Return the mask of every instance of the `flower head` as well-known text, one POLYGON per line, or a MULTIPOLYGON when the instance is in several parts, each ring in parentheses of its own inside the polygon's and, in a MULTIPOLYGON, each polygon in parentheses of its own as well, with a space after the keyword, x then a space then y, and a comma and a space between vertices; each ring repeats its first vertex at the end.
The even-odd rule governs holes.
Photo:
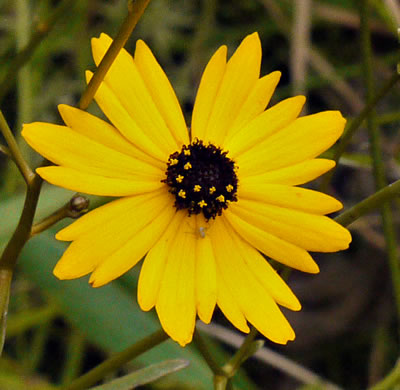
MULTIPOLYGON (((341 209, 341 203, 327 195, 297 186, 316 178, 333 167, 334 162, 316 157, 334 143, 343 131, 345 121, 338 111, 329 111, 297 118, 306 99, 302 96, 287 99, 265 110, 281 75, 277 71, 260 78, 261 46, 258 35, 254 33, 245 38, 227 63, 225 46, 220 47, 210 60, 203 74, 195 101, 189 133, 176 96, 165 74, 145 43, 138 40, 134 59, 124 50, 118 55, 95 96, 95 100, 112 124, 70 106, 60 105, 59 110, 66 126, 42 123, 24 125, 23 134, 29 145, 58 166, 37 168, 37 172, 50 183, 76 191, 120 198, 90 212, 58 233, 57 239, 72 242, 53 270, 59 279, 73 279, 91 273, 89 282, 97 288, 120 276, 134 266, 145 256, 139 278, 138 303, 146 311, 155 307, 164 330, 182 346, 191 341, 197 315, 206 323, 210 322, 216 304, 235 327, 244 332, 249 332, 248 322, 274 342, 284 343, 295 338, 294 332, 277 305, 300 310, 300 302, 263 255, 301 271, 316 273, 319 268, 307 251, 332 252, 347 248, 351 239, 350 232, 324 215, 341 209)), ((92 40, 93 58, 99 64, 112 41, 106 34, 92 40)), ((87 80, 93 75, 87 71, 87 80)))

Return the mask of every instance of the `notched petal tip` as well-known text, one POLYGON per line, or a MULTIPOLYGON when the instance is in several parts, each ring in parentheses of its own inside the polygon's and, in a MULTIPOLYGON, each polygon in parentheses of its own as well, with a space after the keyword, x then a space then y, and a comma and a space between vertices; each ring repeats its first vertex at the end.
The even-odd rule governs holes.
POLYGON ((60 260, 56 265, 53 270, 53 275, 59 279, 60 280, 68 280, 76 278, 76 276, 71 276, 70 272, 69 271, 67 266, 66 268, 60 260))
POLYGON ((92 278, 93 274, 92 274, 90 278, 88 283, 89 283, 92 288, 96 288, 101 287, 109 283, 111 281, 105 281, 97 280, 94 278, 92 278))

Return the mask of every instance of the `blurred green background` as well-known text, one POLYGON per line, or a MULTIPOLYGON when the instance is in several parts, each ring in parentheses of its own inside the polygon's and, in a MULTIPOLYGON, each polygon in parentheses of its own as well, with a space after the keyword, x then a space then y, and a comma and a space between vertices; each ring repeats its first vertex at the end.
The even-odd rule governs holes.
MULTIPOLYGON (((146 40, 173 84, 188 120, 203 68, 214 51, 222 44, 227 44, 231 54, 246 34, 258 31, 263 45, 262 74, 281 69, 283 76, 271 104, 293 94, 305 94, 308 99, 304 114, 327 109, 338 109, 351 120, 365 106, 365 87, 362 76, 359 36, 359 0, 152 0, 126 46, 132 54, 137 38, 146 40)), ((0 361, 0 389, 49 389, 68 382, 99 363, 113 352, 119 351, 160 327, 153 313, 141 313, 136 302, 136 284, 139 267, 104 288, 91 289, 86 279, 60 282, 52 274, 52 268, 66 246, 54 240, 54 233, 67 221, 31 240, 23 251, 13 285, 5 350, 0 361)), ((286 313, 297 334, 296 340, 287 346, 279 347, 267 341, 266 346, 342 388, 351 389, 366 388, 382 378, 394 365, 399 353, 398 326, 379 215, 373 214, 352 224, 353 244, 347 252, 316 257, 321 267, 319 276, 291 273, 289 283, 304 305, 300 313, 286 313)), ((24 67, 9 78, 11 62, 62 3, 55 0, 0 0, 0 106, 15 134, 26 157, 34 167, 41 160, 20 138, 21 124, 33 121, 61 123, 56 106, 61 103, 76 105, 85 87, 84 69, 94 69, 90 48, 90 38, 104 32, 114 37, 127 13, 127 0, 72 0, 24 67), (10 88, 2 94, 2 88, 8 80, 10 88)), ((374 60, 374 76, 378 88, 394 73, 400 57, 397 28, 400 23, 400 3, 388 0, 370 1, 373 10, 370 20, 374 60)), ((362 128, 355 136, 343 159, 330 189, 347 208, 374 192, 367 132, 362 128)), ((169 340, 133 362, 119 374, 154 363, 177 358, 190 360, 189 367, 153 383, 147 388, 196 389, 212 389, 212 375, 193 345, 183 349, 169 340)), ((241 389, 279 389, 315 388, 302 383, 300 367, 286 367, 273 357, 273 365, 259 358, 249 359, 234 384, 241 389)), ((0 244, 3 248, 15 228, 22 208, 25 186, 16 168, 4 155, 0 155, 0 244)), ((393 181, 399 179, 400 121, 400 90, 396 87, 377 107, 387 179, 393 181)), ((217 310, 212 326, 206 327, 207 338, 220 361, 224 362, 234 351, 234 330, 217 310)), ((45 185, 43 189, 37 219, 46 216, 70 199, 72 193, 45 185)), ((103 116, 93 102, 88 111, 103 116)), ((395 223, 399 222, 399 204, 395 203, 395 223)), ((91 208, 105 200, 92 198, 91 208)))

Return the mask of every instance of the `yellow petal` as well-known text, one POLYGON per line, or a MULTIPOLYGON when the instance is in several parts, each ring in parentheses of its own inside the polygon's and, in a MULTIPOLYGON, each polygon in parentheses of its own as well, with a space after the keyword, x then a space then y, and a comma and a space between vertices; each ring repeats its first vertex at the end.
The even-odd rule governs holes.
POLYGON ((197 309, 199 317, 203 322, 208 323, 210 322, 216 304, 217 296, 217 286, 216 267, 215 260, 210 237, 207 230, 201 230, 207 226, 204 218, 200 215, 195 216, 196 222, 195 229, 196 227, 196 254, 196 295, 197 309))
POLYGON ((297 311, 301 309, 300 303, 289 287, 272 267, 259 252, 241 238, 237 234, 230 226, 227 222, 225 226, 233 241, 234 246, 247 266, 254 276, 277 303, 293 310, 297 311))
POLYGON ((156 179, 146 179, 140 178, 128 180, 95 175, 70 168, 56 166, 38 168, 36 171, 42 178, 52 184, 74 191, 88 194, 104 196, 124 196, 135 195, 155 191, 166 186, 161 182, 163 175, 156 179))
POLYGON ((219 268, 224 274, 226 283, 233 297, 238 303, 246 318, 251 323, 263 334, 274 342, 284 344, 289 340, 293 340, 295 336, 293 330, 272 298, 251 273, 241 257, 241 255, 235 246, 233 241, 226 229, 223 218, 217 218, 214 223, 212 239, 219 268))
POLYGON ((152 209, 158 211, 163 209, 173 200, 170 194, 164 189, 154 193, 150 193, 127 197, 115 200, 97 208, 84 215, 74 222, 57 233, 56 238, 63 241, 73 241, 81 238, 85 236, 93 236, 94 239, 97 234, 108 234, 112 237, 114 229, 120 224, 125 223, 138 231, 150 221, 153 215, 152 209), (109 228, 111 223, 116 225, 109 228))
POLYGON ((196 238, 191 233, 195 227, 195 223, 194 218, 186 218, 179 228, 176 236, 171 247, 159 292, 156 305, 156 309, 163 328, 168 335, 182 346, 184 346, 192 340, 195 323, 196 313, 195 290, 195 242, 196 238))
POLYGON ((165 267, 171 248, 171 243, 173 242, 179 226, 187 216, 187 213, 183 211, 178 211, 175 215, 173 219, 161 238, 154 246, 145 257, 140 273, 138 285, 138 302, 142 310, 147 311, 152 309, 156 303, 161 282, 163 278, 165 267))
POLYGON ((318 252, 334 252, 340 250, 347 249, 351 240, 351 236, 348 230, 331 219, 327 217, 303 212, 258 202, 243 199, 236 203, 231 205, 230 210, 237 216, 265 232, 272 234, 279 238, 306 250, 318 252))
POLYGON ((136 234, 157 217, 160 212, 165 208, 170 199, 164 194, 156 196, 149 194, 120 199, 92 211, 58 233, 55 238, 63 240, 75 240, 68 248, 54 269, 54 274, 61 279, 71 279, 79 277, 93 271, 95 267, 121 247, 136 234))
POLYGON ((264 111, 268 104, 281 76, 281 72, 275 71, 257 80, 253 88, 250 92, 246 100, 241 107, 231 127, 227 133, 227 137, 230 137, 264 111))
POLYGON ((67 127, 44 123, 36 122, 23 126, 22 134, 29 145, 45 157, 56 164, 61 165, 91 174, 115 178, 130 179, 160 177, 161 170, 146 163, 107 147, 83 135, 78 133, 67 127))
POLYGON ((307 160, 297 164, 256 175, 252 175, 248 172, 249 175, 242 175, 239 169, 239 177, 240 186, 244 185, 248 183, 251 185, 254 183, 258 183, 262 182, 286 185, 300 185, 308 182, 322 175, 334 167, 336 163, 332 160, 322 159, 314 159, 310 160, 307 160))
MULTIPOLYGON (((113 91, 109 88, 107 84, 102 82, 95 95, 95 100, 103 112, 112 123, 120 132, 128 140, 135 146, 142 151, 163 163, 168 160, 168 156, 174 151, 157 144, 160 142, 155 142, 149 138, 146 129, 142 129, 130 115, 120 102, 118 98, 113 91)), ((94 74, 91 71, 86 71, 86 79, 88 83, 94 74)))
POLYGON ((205 134, 204 141, 209 141, 218 146, 223 145, 224 138, 235 119, 241 106, 242 106, 259 77, 261 61, 261 45, 259 37, 257 33, 253 33, 245 38, 227 63, 227 66, 212 109, 205 134))
POLYGON ((137 40, 134 61, 141 76, 157 108, 161 114, 171 133, 175 138, 179 146, 189 143, 189 136, 181 108, 175 93, 167 77, 151 51, 148 47, 142 40, 137 40))
POLYGON ((247 324, 247 321, 241 309, 235 299, 232 295, 227 285, 224 280, 223 273, 224 275, 224 270, 219 268, 217 271, 217 284, 218 288, 217 297, 217 304, 220 309, 225 316, 236 328, 245 333, 249 333, 250 330, 247 324))
POLYGON ((99 287, 117 278, 129 270, 138 263, 159 239, 166 229, 172 220, 176 210, 168 205, 160 212, 145 226, 134 234, 124 245, 120 246, 108 257, 101 262, 96 268, 89 279, 89 283, 94 287, 99 287))
POLYGON ((247 222, 232 212, 230 208, 224 211, 224 216, 238 234, 251 245, 269 257, 281 263, 304 272, 315 273, 319 273, 319 268, 307 251, 286 241, 281 239, 270 233, 266 232, 247 222))
MULTIPOLYGON (((117 57, 106 74, 104 81, 115 94, 122 105, 141 129, 145 131, 148 137, 160 148, 174 151, 178 146, 155 104, 142 78, 132 57, 126 51, 121 53, 117 57)), ((92 38, 92 48, 93 56, 97 66, 112 43, 112 39, 105 34, 101 34, 100 39, 92 38)), ((148 69, 150 73, 154 69, 148 69)))
MULTIPOLYGON (((340 210, 342 206, 341 202, 332 197, 322 193, 308 189, 284 185, 266 183, 260 180, 248 180, 244 182, 241 182, 238 190, 238 198, 252 200, 274 205, 321 215, 328 214, 340 210)), ((258 178, 256 175, 251 178, 258 178)))
POLYGON ((299 118, 283 129, 267 138, 264 142, 248 150, 236 158, 242 175, 254 175, 296 164, 306 160, 314 158, 330 147, 339 137, 342 133, 345 125, 345 120, 338 111, 328 111, 299 118))
POLYGON ((230 158, 234 159, 239 155, 243 153, 286 126, 297 118, 305 102, 305 96, 298 96, 284 100, 261 114, 245 126, 240 129, 231 139, 225 141, 224 148, 229 151, 230 158))
POLYGON ((212 57, 208 63, 203 73, 197 93, 193 109, 191 124, 192 139, 198 138, 204 140, 206 130, 213 106, 222 80, 226 69, 226 60, 227 46, 221 46, 212 57))
POLYGON ((153 158, 136 147, 130 142, 116 129, 108 123, 94 116, 87 112, 74 107, 63 104, 59 104, 58 108, 61 116, 66 125, 75 131, 93 140, 119 152, 123 153, 156 166, 161 169, 165 169, 165 164, 153 158))

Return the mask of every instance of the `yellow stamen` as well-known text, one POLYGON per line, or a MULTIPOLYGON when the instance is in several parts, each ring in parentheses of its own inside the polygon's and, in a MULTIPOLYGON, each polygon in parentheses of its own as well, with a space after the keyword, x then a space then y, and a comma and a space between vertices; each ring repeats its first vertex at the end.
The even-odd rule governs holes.
POLYGON ((230 184, 226 186, 227 193, 228 192, 230 192, 235 188, 230 184))
POLYGON ((170 166, 172 166, 178 164, 178 160, 176 159, 171 159, 169 160, 170 166))
POLYGON ((191 163, 189 162, 188 162, 184 165, 184 169, 187 170, 191 169, 192 167, 191 163))
POLYGON ((186 149, 184 151, 184 155, 188 156, 192 154, 191 153, 190 150, 186 149))
POLYGON ((199 185, 195 185, 194 188, 194 192, 200 192, 201 188, 201 186, 199 185))
POLYGON ((221 194, 220 196, 216 197, 216 201, 217 200, 222 203, 225 202, 225 199, 223 195, 221 194))
POLYGON ((185 191, 181 189, 178 193, 178 196, 184 199, 186 198, 186 193, 185 191))
POLYGON ((209 190, 209 193, 212 194, 216 191, 216 189, 213 185, 209 190))
POLYGON ((201 207, 199 208, 204 208, 202 207, 207 206, 207 204, 204 200, 200 200, 202 201, 198 202, 198 205, 201 207))
POLYGON ((179 175, 178 175, 175 180, 177 181, 175 182, 181 183, 183 181, 184 177, 185 176, 179 175))

